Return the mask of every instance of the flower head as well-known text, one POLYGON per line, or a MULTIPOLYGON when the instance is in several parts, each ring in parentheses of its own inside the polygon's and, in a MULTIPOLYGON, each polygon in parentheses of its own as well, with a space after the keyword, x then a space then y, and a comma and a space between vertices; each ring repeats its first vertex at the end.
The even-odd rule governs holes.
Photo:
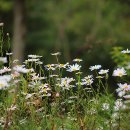
POLYGON ((62 87, 63 90, 66 89, 68 90, 72 87, 74 86, 69 84, 71 84, 71 82, 76 81, 72 78, 66 77, 64 78, 58 79, 56 80, 61 81, 56 85, 60 85, 58 86, 62 87))
POLYGON ((126 107, 123 103, 122 99, 117 99, 115 102, 114 110, 117 111, 121 109, 125 109, 126 107))
POLYGON ((4 23, 2 22, 0 22, 0 27, 4 26, 4 23))
POLYGON ((28 55, 28 57, 34 59, 41 58, 43 56, 35 55, 28 55))
POLYGON ((125 70, 122 66, 122 68, 117 68, 115 71, 114 69, 113 76, 123 77, 121 76, 127 75, 125 70))
POLYGON ((94 80, 92 75, 89 75, 85 77, 82 79, 81 85, 91 85, 93 83, 93 79, 94 80))
POLYGON ((47 64, 46 66, 45 64, 45 68, 48 70, 55 70, 55 65, 53 64, 47 64))
POLYGON ((68 63, 64 64, 57 64, 56 67, 62 69, 60 68, 65 68, 70 64, 68 63))
POLYGON ((126 92, 130 90, 130 85, 126 83, 122 84, 120 83, 118 84, 119 88, 116 89, 116 93, 117 92, 119 97, 123 97, 126 93, 126 92))
POLYGON ((5 72, 10 72, 12 70, 10 68, 6 67, 2 68, 4 69, 0 69, 0 74, 7 73, 5 72))
POLYGON ((130 53, 130 49, 129 51, 128 49, 126 50, 121 51, 121 53, 125 54, 130 53))
POLYGON ((0 57, 0 62, 5 63, 7 63, 7 57, 0 57))
POLYGON ((33 74, 32 75, 31 81, 32 80, 37 81, 38 80, 42 80, 46 78, 47 77, 40 77, 39 74, 37 76, 36 73, 35 73, 33 74))
POLYGON ((107 103, 103 103, 102 106, 102 110, 109 110, 110 106, 111 105, 107 103))
POLYGON ((27 69, 23 66, 25 65, 15 65, 17 66, 13 67, 14 70, 21 73, 28 73, 33 71, 33 69, 27 69))
POLYGON ((126 95, 122 97, 126 98, 124 99, 130 99, 130 95, 126 95))
POLYGON ((4 80, 0 80, 0 90, 3 89, 4 89, 9 86, 8 82, 4 80))
POLYGON ((101 65, 93 65, 95 66, 90 66, 90 68, 89 68, 91 71, 100 69, 101 67, 101 65))
POLYGON ((80 62, 84 60, 77 58, 72 61, 76 62, 80 62))
POLYGON ((9 56, 13 54, 14 53, 6 53, 6 55, 10 55, 9 56))
POLYGON ((101 74, 106 74, 110 71, 108 70, 110 69, 104 70, 103 69, 99 71, 99 74, 103 75, 101 74))
POLYGON ((25 60, 25 62, 23 63, 27 64, 29 62, 38 62, 40 60, 38 59, 33 58, 25 60))
POLYGON ((126 83, 124 84, 120 84, 122 83, 118 84, 118 85, 120 89, 117 90, 122 90, 126 91, 130 90, 130 85, 126 83))
POLYGON ((71 72, 80 70, 81 66, 76 63, 77 64, 70 65, 68 69, 66 70, 70 72, 71 72))
POLYGON ((8 82, 13 78, 9 75, 3 75, 5 76, 0 76, 0 90, 3 89, 7 88, 8 86, 9 88, 9 83, 8 82))

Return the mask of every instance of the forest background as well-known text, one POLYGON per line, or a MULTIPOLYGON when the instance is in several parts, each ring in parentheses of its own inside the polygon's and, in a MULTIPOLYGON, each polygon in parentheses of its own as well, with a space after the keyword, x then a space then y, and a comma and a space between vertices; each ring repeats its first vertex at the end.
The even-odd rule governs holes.
POLYGON ((111 52, 113 47, 117 46, 121 46, 125 49, 130 47, 130 0, 36 0, 0 0, 0 22, 4 22, 4 32, 10 34, 12 49, 14 53, 14 57, 20 59, 20 63, 26 58, 28 54, 34 54, 43 55, 44 60, 46 60, 46 63, 52 63, 56 60, 49 54, 51 53, 59 51, 62 53, 61 61, 62 63, 69 62, 75 58, 80 58, 84 59, 83 66, 88 69, 90 65, 101 64, 105 67, 109 68, 113 68, 115 65, 111 57, 111 52))

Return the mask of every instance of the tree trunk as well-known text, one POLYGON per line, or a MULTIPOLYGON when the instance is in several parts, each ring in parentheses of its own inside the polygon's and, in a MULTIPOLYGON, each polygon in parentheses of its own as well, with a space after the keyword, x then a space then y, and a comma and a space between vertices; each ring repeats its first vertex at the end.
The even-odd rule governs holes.
POLYGON ((23 62, 24 53, 25 43, 26 26, 25 17, 25 0, 14 0, 14 28, 13 43, 13 49, 12 47, 13 53, 13 60, 18 59, 20 64, 23 62))

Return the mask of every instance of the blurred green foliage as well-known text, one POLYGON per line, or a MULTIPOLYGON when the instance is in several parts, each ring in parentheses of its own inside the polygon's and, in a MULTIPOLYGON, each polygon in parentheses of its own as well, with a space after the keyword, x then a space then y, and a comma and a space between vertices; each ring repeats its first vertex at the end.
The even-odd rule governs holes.
POLYGON ((128 64, 130 60, 130 59, 129 55, 125 54, 122 54, 121 52, 123 49, 123 47, 114 47, 111 53, 113 61, 114 61, 117 66, 118 64, 118 67, 123 67, 128 66, 128 64))
MULTIPOLYGON (((120 52, 125 49, 122 47, 113 47, 112 51, 111 52, 111 56, 113 60, 113 61, 115 64, 116 68, 119 67, 119 68, 124 67, 127 72, 127 75, 130 76, 130 70, 129 72, 130 68, 130 55, 128 54, 124 54, 120 52)), ((129 78, 128 79, 129 81, 129 78)))
POLYGON ((10 11, 11 7, 12 9, 12 3, 13 5, 12 1, 8 0, 1 0, 0 3, 0 11, 2 11, 6 12, 10 11))

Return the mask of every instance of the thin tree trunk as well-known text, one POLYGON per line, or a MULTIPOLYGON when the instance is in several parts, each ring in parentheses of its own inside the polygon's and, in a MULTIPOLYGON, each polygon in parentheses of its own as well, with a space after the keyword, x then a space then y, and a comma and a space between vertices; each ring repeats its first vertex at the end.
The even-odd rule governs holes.
POLYGON ((19 61, 19 63, 22 63, 23 61, 24 52, 25 44, 25 38, 26 30, 25 15, 25 0, 14 0, 14 28, 13 43, 13 49, 12 47, 13 53, 13 60, 16 59, 20 60, 19 61))

